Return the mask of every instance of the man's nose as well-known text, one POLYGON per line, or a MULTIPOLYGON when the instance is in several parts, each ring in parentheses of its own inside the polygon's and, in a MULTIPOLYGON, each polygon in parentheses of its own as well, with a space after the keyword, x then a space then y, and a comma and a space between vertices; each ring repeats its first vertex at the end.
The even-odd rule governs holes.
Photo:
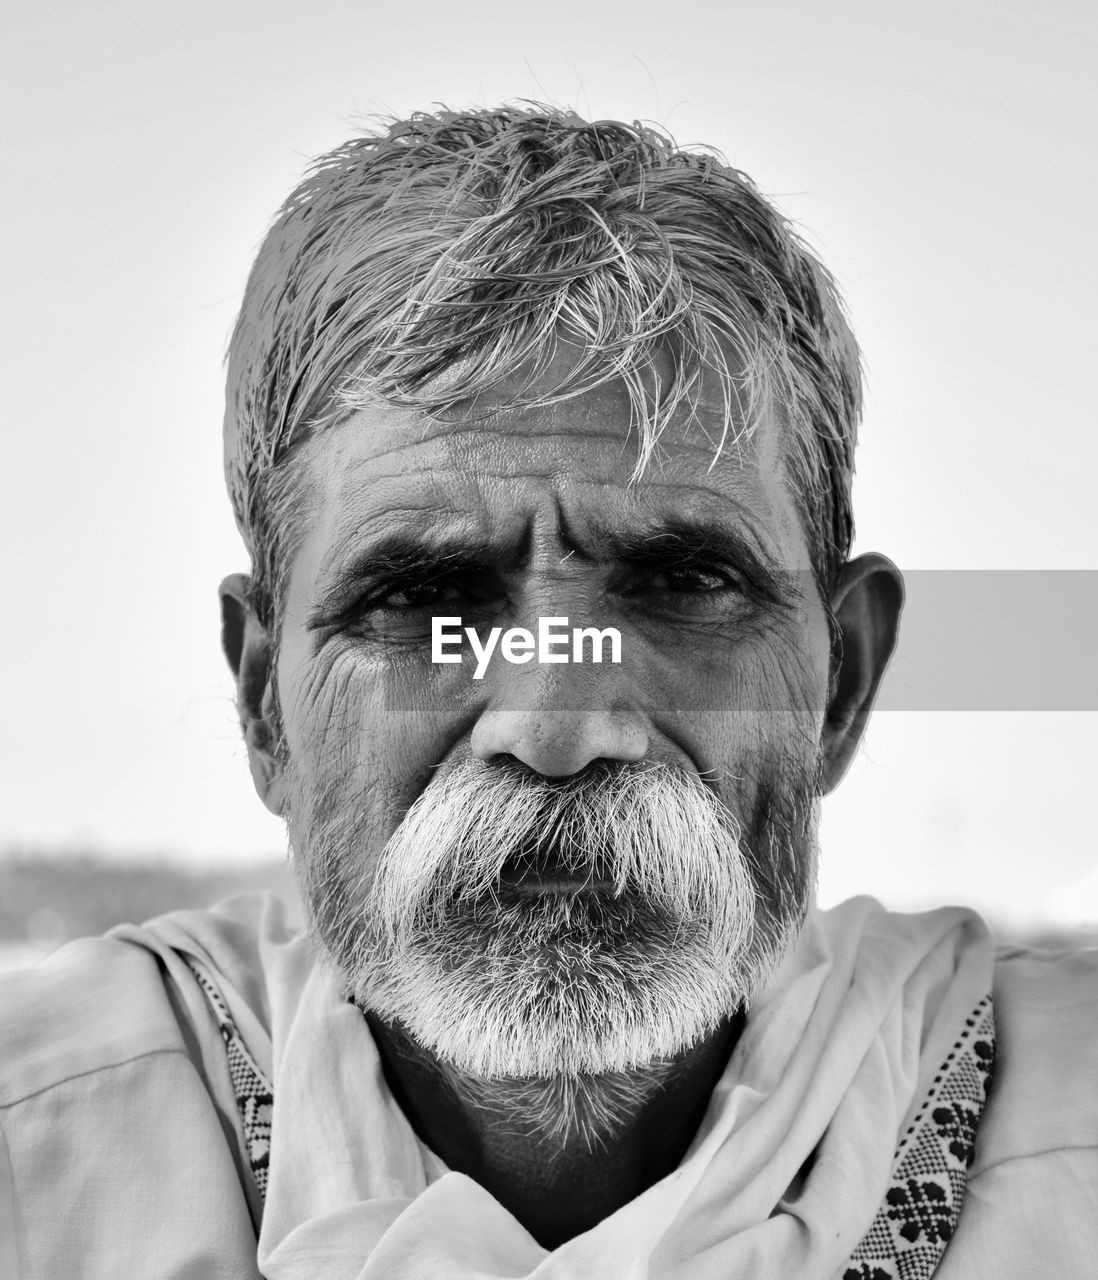
POLYGON ((472 731, 471 747, 474 757, 487 762, 507 755, 546 777, 572 776, 596 761, 635 762, 642 760, 649 750, 649 733, 641 715, 612 694, 615 690, 598 685, 618 686, 616 679, 530 679, 528 675, 518 690, 512 684, 507 697, 496 700, 483 711, 472 731))

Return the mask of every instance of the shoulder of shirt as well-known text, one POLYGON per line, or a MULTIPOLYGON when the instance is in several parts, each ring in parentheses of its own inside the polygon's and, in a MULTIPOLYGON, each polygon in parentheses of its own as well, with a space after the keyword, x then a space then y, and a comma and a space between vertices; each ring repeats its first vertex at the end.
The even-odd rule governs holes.
POLYGON ((0 1107, 8 1106, 80 1075, 112 1068, 148 1054, 187 1051, 178 1010, 170 992, 168 968, 181 963, 172 951, 192 952, 235 976, 254 974, 260 988, 264 940, 274 945, 292 934, 268 895, 241 895, 205 912, 186 911, 163 916, 143 926, 122 926, 103 937, 77 939, 32 967, 0 975, 0 1107))
POLYGON ((1098 1150, 1098 1112, 1094 1084, 1098 1076, 1098 947, 1051 951, 1000 946, 996 960, 993 997, 996 1032, 994 1073, 985 1116, 979 1127, 973 1176, 1005 1161, 1069 1150, 1098 1150))
POLYGON ((123 926, 111 931, 111 936, 139 944, 161 955, 169 966, 178 955, 195 959, 214 977, 224 996, 234 996, 236 1009, 246 1008, 268 1035, 270 1030, 270 982, 299 985, 311 966, 312 955, 307 937, 299 924, 288 916, 285 902, 277 895, 269 892, 249 892, 235 895, 205 910, 180 910, 156 918, 139 927, 123 926))
POLYGON ((0 1106, 7 1106, 75 1077, 118 1065, 148 1054, 181 1048, 180 1028, 167 999, 158 961, 148 952, 111 938, 82 938, 68 944, 31 968, 13 971, 0 976, 0 1106))

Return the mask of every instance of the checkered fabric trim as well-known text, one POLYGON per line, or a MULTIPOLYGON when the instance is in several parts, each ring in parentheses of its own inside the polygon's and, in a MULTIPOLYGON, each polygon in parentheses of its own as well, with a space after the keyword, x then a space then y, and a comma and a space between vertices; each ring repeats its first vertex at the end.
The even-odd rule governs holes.
POLYGON ((841 1274, 843 1280, 924 1280, 932 1276, 956 1227, 964 1195, 968 1169, 972 1162, 976 1131, 986 1101, 994 1064, 995 1030, 990 995, 979 1002, 933 1081, 927 1096, 897 1148, 891 1182, 884 1201, 869 1230, 841 1274))
MULTIPOLYGON (((927 1280, 935 1271, 959 1218, 978 1125, 989 1090, 994 1061, 995 1030, 990 995, 979 1002, 932 1083, 925 1100, 898 1145, 889 1189, 872 1225, 841 1274, 843 1280, 927 1280)), ((199 965, 184 956, 215 1014, 224 1043, 253 1177, 262 1201, 267 1189, 273 1097, 272 1087, 248 1050, 218 989, 199 965)))
POLYGON ((226 1050, 230 1074, 251 1170, 261 1201, 265 1198, 268 1177, 273 1100, 272 1086, 247 1048, 220 992, 202 967, 188 955, 183 957, 213 1010, 226 1050))

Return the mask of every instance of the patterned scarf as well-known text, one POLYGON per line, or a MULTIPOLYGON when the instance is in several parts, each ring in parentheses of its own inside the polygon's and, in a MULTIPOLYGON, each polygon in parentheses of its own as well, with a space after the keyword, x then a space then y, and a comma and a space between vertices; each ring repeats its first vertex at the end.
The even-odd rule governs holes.
MULTIPOLYGON (((989 1089, 994 1059, 994 1022, 990 995, 983 995, 969 1012, 895 1149, 889 1186, 869 1229, 838 1274, 844 1280, 924 1280, 933 1275, 959 1220, 977 1129, 989 1089)), ((243 1138, 253 1178, 261 1200, 267 1195, 274 1099, 272 1083, 244 1041, 226 1001, 206 966, 190 954, 185 959, 214 1013, 225 1047, 243 1138)))

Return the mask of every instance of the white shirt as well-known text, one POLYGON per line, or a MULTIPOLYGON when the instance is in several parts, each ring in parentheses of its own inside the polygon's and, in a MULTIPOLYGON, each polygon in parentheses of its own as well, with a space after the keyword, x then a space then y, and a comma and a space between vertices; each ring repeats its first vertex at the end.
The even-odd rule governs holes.
POLYGON ((418 1141, 386 1088, 369 1030, 301 936, 286 930, 276 901, 258 894, 111 936, 72 943, 35 968, 0 978, 0 1276, 12 1280, 297 1277, 321 1280, 398 1275, 584 1277, 841 1276, 845 1259, 880 1205, 896 1140, 915 1111, 962 1010, 993 972, 997 1042, 994 1084, 978 1133, 959 1225, 935 1274, 938 1280, 1095 1280, 1098 1263, 1098 953, 993 952, 975 916, 958 911, 892 917, 864 898, 812 917, 796 953, 751 1015, 697 1138, 679 1169, 597 1228, 549 1254, 481 1188, 447 1169, 418 1141), (271 1185, 265 1210, 252 1183, 224 1047, 210 1008, 179 955, 198 955, 216 978, 247 1044, 276 1085, 271 1185), (831 1172, 793 1193, 794 1174, 812 1150, 835 1154, 831 1172))

